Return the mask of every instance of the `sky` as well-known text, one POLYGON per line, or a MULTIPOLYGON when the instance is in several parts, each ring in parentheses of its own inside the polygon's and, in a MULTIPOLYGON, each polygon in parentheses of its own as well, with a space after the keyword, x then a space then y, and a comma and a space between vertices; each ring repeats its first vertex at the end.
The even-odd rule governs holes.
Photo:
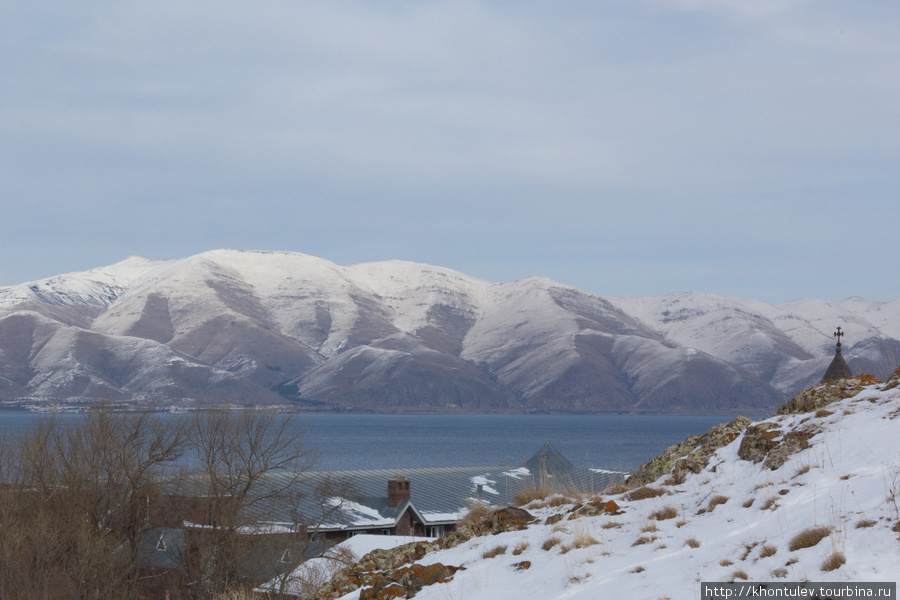
POLYGON ((635 296, 695 290, 775 302, 809 298, 837 301, 854 295, 881 302, 900 298, 897 272, 900 168, 900 4, 893 0, 854 2, 823 0, 625 0, 556 2, 279 0, 37 2, 0 3, 0 287, 107 265, 133 255, 172 259, 219 248, 298 251, 342 264, 399 259, 439 265, 499 283, 539 275, 606 296, 635 296))

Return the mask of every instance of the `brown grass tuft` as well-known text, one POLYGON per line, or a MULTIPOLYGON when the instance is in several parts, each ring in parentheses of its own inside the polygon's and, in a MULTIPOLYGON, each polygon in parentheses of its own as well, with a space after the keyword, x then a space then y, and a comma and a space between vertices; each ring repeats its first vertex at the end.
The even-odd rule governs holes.
POLYGON ((655 532, 658 531, 658 526, 654 523, 648 523, 641 527, 641 531, 645 533, 655 532))
POLYGON ((485 505, 479 502, 470 502, 468 511, 459 522, 460 526, 471 526, 476 525, 487 519, 492 514, 492 509, 485 505))
POLYGON ((699 541, 695 538, 690 538, 686 540, 686 545, 687 545, 692 548, 697 548, 701 545, 699 541))
POLYGON ((745 508, 748 508, 752 506, 755 501, 755 498, 749 498, 741 505, 745 508))
POLYGON ((720 563, 719 562, 720 566, 725 567, 729 566, 733 564, 733 562, 728 559, 723 559, 720 563))
POLYGON ((777 553, 777 547, 770 545, 763 545, 760 552, 760 558, 764 558, 772 556, 777 553))
POLYGON ((606 521, 601 525, 601 529, 607 529, 620 528, 624 525, 620 522, 616 521, 606 521))
POLYGON ((820 418, 822 418, 830 416, 834 414, 834 412, 823 408, 821 408, 816 411, 815 416, 815 417, 820 418))
POLYGON ((760 510, 775 510, 778 506, 778 500, 777 496, 771 496, 760 506, 760 510))
POLYGON ((489 559, 506 553, 507 547, 506 545, 500 545, 484 552, 482 556, 485 559, 489 559))
POLYGON ((655 536, 642 536, 634 542, 633 546, 636 546, 648 544, 656 540, 658 538, 655 536))
POLYGON ((650 514, 649 518, 653 520, 665 520, 674 518, 678 516, 678 512, 674 507, 670 506, 666 506, 650 514))
POLYGON ((788 573, 787 569, 783 568, 777 568, 772 571, 772 576, 778 578, 784 578, 786 577, 788 573))
POLYGON ((825 526, 818 526, 805 529, 793 537, 790 541, 788 547, 790 551, 794 551, 805 548, 813 547, 830 534, 830 528, 825 526))
POLYGON ((512 554, 516 556, 521 554, 529 548, 529 543, 525 542, 521 542, 513 549, 512 554))
POLYGON ((864 519, 857 522, 855 526, 857 528, 866 528, 874 526, 877 522, 873 520, 869 519, 864 519))
POLYGON ((552 548, 557 545, 561 542, 561 536, 550 536, 541 546, 543 550, 548 551, 552 548))
POLYGON ((748 575, 745 571, 741 570, 737 570, 732 573, 732 583, 737 579, 746 580, 750 579, 748 575))
POLYGON ((647 486, 643 486, 633 490, 626 495, 626 498, 631 501, 634 501, 648 499, 660 496, 666 494, 667 492, 659 488, 655 488, 647 486))
POLYGON ((539 500, 541 501, 545 501, 555 493, 548 487, 536 486, 519 490, 514 497, 514 504, 518 506, 523 506, 539 500))
POLYGON ((644 571, 645 569, 644 567, 640 566, 637 567, 630 572, 633 573, 640 573, 644 571))
POLYGON ((821 570, 824 571, 832 571, 837 569, 841 566, 846 563, 846 556, 841 552, 835 551, 822 563, 821 570))
POLYGON ((712 512, 715 508, 717 506, 725 503, 730 499, 726 496, 720 495, 714 495, 709 501, 707 508, 708 512, 712 512))

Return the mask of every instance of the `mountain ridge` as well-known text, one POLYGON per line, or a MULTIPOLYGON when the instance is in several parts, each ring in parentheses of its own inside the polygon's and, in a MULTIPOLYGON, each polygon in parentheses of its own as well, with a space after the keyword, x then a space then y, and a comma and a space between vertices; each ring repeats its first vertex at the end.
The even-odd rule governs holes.
POLYGON ((626 298, 604 298, 539 276, 508 283, 493 283, 441 267, 397 260, 344 266, 310 255, 288 252, 215 250, 184 258, 159 260, 133 256, 109 266, 0 288, 0 401, 8 405, 106 401, 137 405, 203 406, 220 403, 290 404, 314 410, 424 410, 592 412, 725 412, 769 409, 819 378, 834 352, 829 329, 845 326, 844 354, 854 371, 859 365, 883 377, 900 362, 900 301, 876 303, 853 297, 837 303, 806 299, 778 305, 700 292, 626 298))

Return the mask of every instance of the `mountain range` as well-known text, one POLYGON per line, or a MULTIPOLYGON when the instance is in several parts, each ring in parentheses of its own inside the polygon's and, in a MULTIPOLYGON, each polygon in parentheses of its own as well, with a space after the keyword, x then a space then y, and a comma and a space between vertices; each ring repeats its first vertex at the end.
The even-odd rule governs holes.
POLYGON ((694 291, 650 297, 606 298, 537 276, 510 283, 492 283, 444 268, 396 260, 344 266, 299 253, 216 250, 181 259, 160 260, 132 257, 111 266, 0 288, 0 402, 8 406, 42 407, 102 401, 119 405, 192 407, 228 404, 289 405, 315 410, 378 411, 635 412, 652 413, 766 411, 819 379, 834 355, 834 327, 844 328, 843 353, 852 370, 886 377, 900 362, 900 301, 874 302, 855 297, 836 303, 805 299, 779 305, 694 291))

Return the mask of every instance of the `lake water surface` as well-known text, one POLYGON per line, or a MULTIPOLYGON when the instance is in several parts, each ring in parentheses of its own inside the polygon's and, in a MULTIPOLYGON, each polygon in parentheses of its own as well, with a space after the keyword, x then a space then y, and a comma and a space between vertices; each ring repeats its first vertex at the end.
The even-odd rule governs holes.
MULTIPOLYGON (((297 435, 301 435, 307 445, 321 453, 316 469, 329 470, 374 469, 469 466, 521 465, 546 442, 552 442, 573 464, 615 470, 630 470, 691 435, 705 432, 713 425, 731 420, 733 416, 713 415, 687 416, 639 415, 488 415, 479 414, 429 415, 305 414, 297 417, 297 435)), ((40 415, 21 411, 0 411, 0 425, 11 431, 31 427, 40 415)), ((63 414, 62 419, 78 419, 79 415, 63 414)), ((177 415, 162 414, 163 418, 177 418, 177 415)))

